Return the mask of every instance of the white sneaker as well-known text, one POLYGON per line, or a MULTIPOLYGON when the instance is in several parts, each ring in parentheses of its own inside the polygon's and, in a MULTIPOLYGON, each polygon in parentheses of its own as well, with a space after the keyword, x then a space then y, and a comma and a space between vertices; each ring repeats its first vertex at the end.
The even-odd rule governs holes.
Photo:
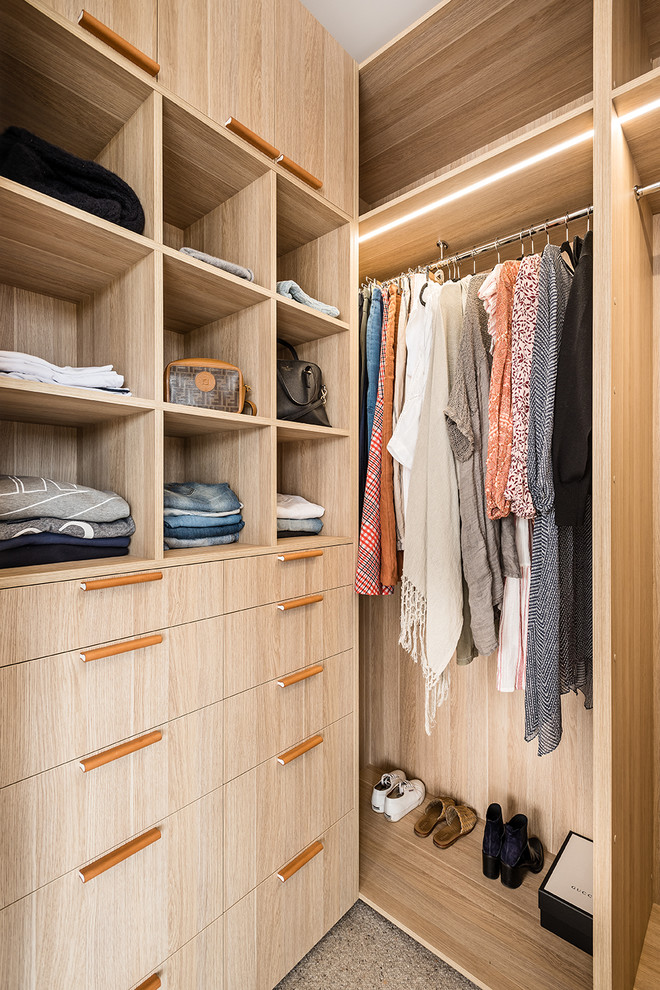
POLYGON ((383 813, 386 797, 389 792, 400 783, 406 780, 405 773, 401 770, 394 770, 382 775, 380 781, 373 787, 371 803, 372 810, 378 813, 383 813))
POLYGON ((420 806, 425 798, 425 785, 420 779, 406 780, 399 783, 394 790, 387 794, 384 804, 384 816, 387 821, 396 822, 400 820, 411 811, 420 806))

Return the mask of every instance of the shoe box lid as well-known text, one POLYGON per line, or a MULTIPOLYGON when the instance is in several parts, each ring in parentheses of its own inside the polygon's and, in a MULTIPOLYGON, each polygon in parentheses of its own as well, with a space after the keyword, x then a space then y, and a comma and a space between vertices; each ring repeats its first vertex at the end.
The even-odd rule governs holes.
POLYGON ((541 914, 541 925, 590 952, 585 943, 586 938, 590 944, 593 928, 593 841, 571 830, 564 841, 538 892, 538 901, 541 914))

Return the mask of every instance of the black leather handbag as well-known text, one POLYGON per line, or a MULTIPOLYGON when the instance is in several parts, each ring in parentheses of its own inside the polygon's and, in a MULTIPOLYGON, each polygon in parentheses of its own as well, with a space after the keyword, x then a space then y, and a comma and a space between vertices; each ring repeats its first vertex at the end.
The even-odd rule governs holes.
POLYGON ((277 418, 309 424, 330 427, 326 410, 327 389, 323 383, 322 372, 318 365, 298 359, 297 352, 291 344, 279 338, 277 343, 290 351, 293 359, 277 360, 277 418))

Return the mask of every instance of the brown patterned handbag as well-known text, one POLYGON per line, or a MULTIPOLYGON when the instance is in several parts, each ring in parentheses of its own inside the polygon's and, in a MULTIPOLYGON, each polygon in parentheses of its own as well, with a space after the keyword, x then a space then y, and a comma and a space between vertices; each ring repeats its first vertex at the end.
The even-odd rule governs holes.
POLYGON ((250 389, 244 382, 241 370, 237 367, 219 360, 200 358, 187 358, 172 362, 165 368, 165 399, 169 402, 200 407, 230 413, 257 414, 256 405, 245 398, 250 389))

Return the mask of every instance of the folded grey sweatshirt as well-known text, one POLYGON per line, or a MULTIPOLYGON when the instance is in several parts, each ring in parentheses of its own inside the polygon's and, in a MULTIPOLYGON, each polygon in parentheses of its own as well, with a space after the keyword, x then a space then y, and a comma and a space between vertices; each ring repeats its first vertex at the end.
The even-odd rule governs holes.
POLYGON ((0 540, 13 539, 31 534, 44 533, 57 534, 61 536, 89 539, 125 537, 131 536, 135 531, 135 523, 130 515, 111 522, 91 522, 81 519, 71 520, 45 516, 11 522, 0 520, 0 540))
POLYGON ((200 261, 219 268, 245 280, 254 281, 254 274, 252 270, 248 268, 188 247, 181 247, 180 252, 188 255, 200 261))
POLYGON ((114 492, 94 489, 86 486, 41 477, 0 475, 0 520, 12 521, 47 517, 92 522, 113 522, 130 516, 130 506, 121 496, 114 492))
POLYGON ((306 294, 294 280, 277 281, 277 293, 315 309, 330 317, 339 318, 339 310, 335 307, 315 299, 306 294))

